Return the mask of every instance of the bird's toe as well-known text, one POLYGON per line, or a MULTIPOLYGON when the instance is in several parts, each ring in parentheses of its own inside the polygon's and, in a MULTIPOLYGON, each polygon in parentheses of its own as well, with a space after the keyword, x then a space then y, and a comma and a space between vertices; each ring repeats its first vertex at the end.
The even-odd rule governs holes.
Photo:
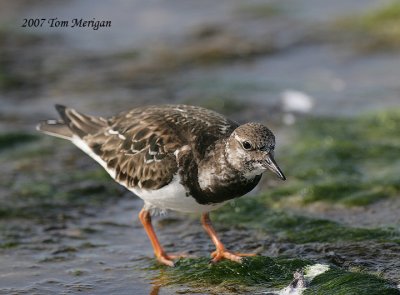
POLYGON ((212 259, 211 259, 210 263, 214 263, 218 262, 223 259, 226 259, 240 263, 242 262, 242 257, 256 256, 258 254, 250 253, 234 253, 224 250, 217 250, 211 253, 211 255, 212 259))
POLYGON ((174 263, 168 255, 159 255, 158 257, 157 255, 157 260, 162 264, 172 267, 176 266, 175 265, 174 263))

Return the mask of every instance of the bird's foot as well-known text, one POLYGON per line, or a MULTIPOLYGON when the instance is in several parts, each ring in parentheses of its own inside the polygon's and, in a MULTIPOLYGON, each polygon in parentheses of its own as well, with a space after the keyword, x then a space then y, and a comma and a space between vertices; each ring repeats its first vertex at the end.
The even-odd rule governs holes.
POLYGON ((176 260, 182 258, 189 257, 189 255, 185 253, 177 253, 171 254, 161 253, 157 255, 156 256, 157 260, 162 264, 173 267, 174 265, 174 261, 172 260, 176 260))
POLYGON ((156 259, 157 259, 159 263, 172 267, 174 267, 174 263, 171 257, 168 255, 164 253, 159 253, 161 254, 156 254, 156 259))
POLYGON ((226 250, 217 250, 213 252, 212 251, 211 256, 212 258, 210 262, 213 263, 215 263, 223 259, 226 259, 240 263, 242 262, 242 257, 244 257, 255 256, 256 254, 251 253, 245 254, 247 253, 232 253, 226 250))

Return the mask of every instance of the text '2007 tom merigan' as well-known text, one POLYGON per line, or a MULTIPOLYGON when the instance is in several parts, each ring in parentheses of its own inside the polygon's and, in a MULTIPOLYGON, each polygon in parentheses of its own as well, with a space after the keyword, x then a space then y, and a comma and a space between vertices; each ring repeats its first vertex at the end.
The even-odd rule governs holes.
POLYGON ((45 26, 52 28, 92 28, 93 30, 97 30, 100 28, 107 28, 111 27, 111 20, 96 20, 96 18, 92 18, 91 20, 86 20, 82 18, 74 18, 71 20, 61 20, 56 17, 54 18, 24 18, 23 21, 22 27, 32 27, 39 28, 45 26))

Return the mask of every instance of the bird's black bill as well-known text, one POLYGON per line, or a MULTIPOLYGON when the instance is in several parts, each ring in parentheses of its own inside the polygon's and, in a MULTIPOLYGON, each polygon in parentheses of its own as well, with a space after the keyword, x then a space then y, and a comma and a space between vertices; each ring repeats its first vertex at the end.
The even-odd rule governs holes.
POLYGON ((266 160, 268 168, 273 172, 282 180, 286 180, 286 178, 285 176, 275 161, 272 155, 270 154, 268 154, 266 160))

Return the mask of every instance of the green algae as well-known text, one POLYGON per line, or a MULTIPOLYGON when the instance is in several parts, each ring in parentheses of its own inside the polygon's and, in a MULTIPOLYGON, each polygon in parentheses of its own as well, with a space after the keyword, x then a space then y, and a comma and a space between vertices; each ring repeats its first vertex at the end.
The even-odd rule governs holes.
MULTIPOLYGON (((395 110, 365 115, 356 118, 311 118, 300 121, 293 132, 293 144, 282 149, 285 156, 280 162, 289 180, 287 186, 291 187, 295 186, 297 191, 291 190, 286 196, 295 195, 300 196, 303 203, 307 204, 318 201, 344 204, 349 206, 358 205, 367 205, 386 198, 398 196, 400 192, 399 160, 400 148, 400 110, 395 110)), ((276 190, 272 189, 267 193, 273 197, 276 190)))
POLYGON ((61 214, 67 214, 73 209, 86 209, 90 203, 91 206, 102 206, 113 199, 122 195, 123 191, 117 186, 111 184, 107 186, 95 180, 90 180, 90 176, 94 173, 88 172, 84 183, 75 183, 73 179, 68 179, 68 182, 62 182, 52 179, 48 182, 44 181, 27 181, 20 185, 16 186, 12 189, 13 195, 8 197, 9 202, 3 204, 0 210, 0 219, 11 218, 24 218, 34 220, 38 220, 61 214))
POLYGON ((363 14, 344 18, 337 21, 335 26, 341 30, 345 30, 347 35, 349 34, 356 39, 355 45, 359 48, 368 51, 379 51, 396 50, 400 48, 400 5, 399 1, 394 1, 383 6, 371 11, 369 11, 363 14))
POLYGON ((326 242, 349 241, 374 241, 385 242, 389 241, 393 242, 400 243, 400 233, 397 229, 367 228, 348 227, 333 221, 309 217, 290 213, 279 210, 274 210, 267 207, 264 202, 264 196, 257 198, 246 198, 240 199, 234 203, 219 210, 213 217, 218 223, 231 226, 239 225, 249 229, 255 229, 266 233, 275 235, 278 240, 299 244, 316 242, 321 243, 326 242))
MULTIPOLYGON (((294 272, 307 272, 306 268, 314 264, 311 260, 293 259, 280 257, 274 258, 263 256, 255 256, 243 259, 241 264, 225 260, 215 264, 210 264, 207 258, 187 258, 178 260, 173 268, 155 264, 148 269, 159 273, 152 280, 160 286, 185 286, 184 291, 190 293, 205 292, 229 294, 248 294, 252 292, 261 293, 276 292, 288 286, 293 280, 294 272)), ((352 272, 332 266, 328 271, 318 275, 309 282, 309 288, 305 290, 303 294, 399 294, 399 290, 390 282, 371 274, 359 272, 352 272)))
POLYGON ((312 294, 317 295, 335 294, 342 295, 364 295, 391 295, 400 294, 400 291, 396 287, 383 279, 373 275, 365 273, 344 271, 337 268, 329 270, 313 279, 308 289, 304 291, 304 295, 312 294))
POLYGON ((19 244, 18 242, 14 241, 7 241, 9 242, 0 243, 0 249, 8 249, 17 247, 19 244))
POLYGON ((34 139, 34 140, 30 142, 28 141, 24 144, 20 144, 21 142, 14 146, 15 148, 12 149, 10 148, 7 149, 7 153, 0 154, 0 161, 8 160, 12 160, 18 164, 25 162, 29 162, 34 159, 38 159, 43 158, 46 156, 53 155, 58 152, 54 147, 53 139, 49 138, 43 139, 39 139, 40 137, 38 135, 38 140, 34 139))
POLYGON ((28 133, 19 132, 16 132, 12 133, 6 133, 0 134, 0 151, 7 149, 9 149, 22 144, 29 143, 33 141, 38 140, 39 137, 35 135, 28 133))
POLYGON ((1 185, 7 188, 7 194, 1 195, 0 219, 24 218, 38 221, 60 215, 67 217, 73 208, 81 210, 91 206, 102 206, 116 197, 120 197, 125 190, 113 183, 108 174, 102 169, 96 165, 90 166, 82 170, 77 169, 72 171, 61 169, 54 173, 48 168, 43 159, 52 155, 48 150, 54 151, 52 140, 37 140, 38 136, 22 133, 14 134, 3 134, 0 138, 0 143, 4 142, 4 147, 19 146, 15 149, 5 148, 2 153, 0 159, 2 165, 9 167, 9 173, 1 179, 1 185))
POLYGON ((311 185, 302 192, 303 196, 303 203, 307 204, 318 201, 331 202, 338 202, 350 206, 361 206, 369 204, 398 193, 398 189, 393 189, 393 187, 387 186, 383 186, 378 183, 369 183, 369 184, 347 181, 342 181, 339 183, 333 181, 328 183, 319 183, 311 185))
POLYGON ((191 259, 187 258, 178 260, 173 268, 158 265, 154 265, 151 269, 156 270, 161 269, 159 275, 155 278, 159 284, 166 285, 180 285, 184 284, 194 288, 217 288, 228 290, 231 292, 242 292, 247 290, 246 287, 255 286, 258 288, 281 288, 289 284, 293 277, 293 273, 311 263, 310 261, 297 259, 273 258, 262 256, 255 256, 253 257, 244 258, 242 264, 226 260, 213 264, 209 263, 209 259, 205 258, 191 259))

